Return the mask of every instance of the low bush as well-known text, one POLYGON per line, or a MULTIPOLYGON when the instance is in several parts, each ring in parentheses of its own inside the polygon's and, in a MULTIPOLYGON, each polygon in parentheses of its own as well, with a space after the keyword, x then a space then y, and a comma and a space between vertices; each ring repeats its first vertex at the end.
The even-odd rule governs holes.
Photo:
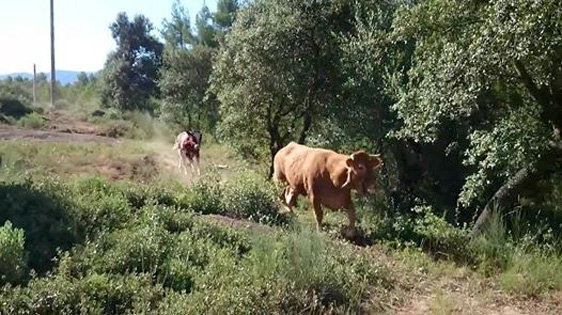
POLYGON ((83 278, 74 278, 63 275, 58 275, 32 280, 27 287, 12 288, 4 287, 0 293, 1 302, 0 306, 0 313, 5 314, 102 314, 149 313, 154 310, 165 293, 162 287, 154 284, 150 274, 103 274, 93 273, 83 278))
POLYGON ((127 137, 131 134, 134 127, 132 122, 127 121, 123 120, 110 120, 102 123, 102 130, 99 134, 103 136, 112 137, 114 138, 127 137))
POLYGON ((23 117, 18 120, 18 124, 22 127, 32 129, 39 129, 45 126, 45 121, 44 117, 40 114, 33 112, 23 117))
POLYGON ((238 173, 226 183, 222 191, 222 201, 221 205, 223 213, 229 214, 239 218, 246 218, 260 223, 269 224, 283 224, 287 222, 287 217, 280 214, 279 211, 277 197, 274 192, 275 190, 271 183, 258 175, 250 172, 238 173))
POLYGON ((24 230, 26 239, 25 249, 29 254, 29 267, 40 273, 50 270, 53 265, 52 258, 56 256, 57 250, 68 250, 82 238, 79 232, 79 223, 72 215, 73 209, 72 202, 67 198, 69 191, 63 184, 53 179, 42 183, 25 182, 17 183, 10 183, 0 182, 0 224, 10 221, 14 227, 24 230))
POLYGON ((431 253, 436 257, 443 257, 453 260, 465 262, 471 262, 473 259, 473 254, 469 245, 468 230, 455 227, 448 223, 444 217, 440 217, 435 215, 430 207, 418 207, 413 210, 424 215, 420 218, 416 219, 413 232, 418 234, 421 239, 421 248, 431 253))
MULTIPOLYGON (((360 312, 371 287, 391 288, 393 281, 386 270, 358 249, 331 244, 313 230, 286 231, 274 229, 267 233, 236 229, 206 222, 192 212, 194 200, 197 206, 208 205, 220 213, 227 213, 227 207, 233 208, 231 215, 276 224, 284 219, 268 216, 276 209, 272 193, 262 180, 248 174, 236 176, 232 183, 206 182, 209 188, 216 189, 213 202, 202 201, 203 195, 197 189, 189 190, 181 197, 179 189, 138 185, 115 184, 99 178, 80 179, 68 184, 46 177, 42 183, 28 182, 2 184, 0 222, 11 220, 17 228, 24 230, 27 238, 24 249, 30 252, 30 266, 40 267, 50 273, 40 273, 22 286, 4 286, 0 292, 0 314, 48 314, 103 313, 112 314, 158 312, 162 314, 216 314, 225 312, 244 313, 297 313, 302 312, 333 313, 360 312), (235 198, 235 194, 243 195, 243 199, 235 198)), ((23 232, 13 237, 13 227, 5 228, 0 231, 10 230, 11 247, 19 248, 13 252, 22 253, 23 232)), ((12 267, 20 263, 10 262, 12 267)))
POLYGON ((309 313, 361 313, 361 304, 369 286, 383 286, 392 282, 385 269, 363 256, 357 250, 335 247, 327 243, 320 235, 310 230, 300 231, 255 237, 252 246, 245 259, 238 261, 231 259, 209 261, 209 266, 195 278, 194 293, 190 296, 163 300, 161 307, 176 310, 185 309, 187 314, 218 314, 228 309, 235 313, 259 313, 265 311, 272 313, 299 313, 305 311, 309 313))
POLYGON ((24 230, 13 227, 10 221, 6 221, 5 225, 0 227, 0 285, 7 283, 17 283, 21 281, 27 268, 26 255, 24 249, 25 239, 24 230))
POLYGON ((7 117, 11 117, 15 119, 19 119, 33 112, 32 110, 27 102, 20 97, 15 96, 11 95, 6 95, 2 94, 4 95, 0 95, 0 114, 7 117))
POLYGON ((178 199, 183 204, 188 204, 193 211, 204 214, 220 214, 239 219, 249 219, 256 222, 272 225, 285 225, 290 223, 288 216, 280 213, 273 185, 266 180, 255 173, 251 172, 237 172, 230 177, 228 181, 221 181, 220 177, 214 173, 205 174, 200 181, 193 186, 191 190, 180 195, 178 199))

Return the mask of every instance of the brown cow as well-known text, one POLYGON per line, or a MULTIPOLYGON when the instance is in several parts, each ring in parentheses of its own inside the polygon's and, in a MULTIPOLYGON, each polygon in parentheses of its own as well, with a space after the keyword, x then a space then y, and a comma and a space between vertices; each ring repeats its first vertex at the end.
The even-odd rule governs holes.
POLYGON ((318 231, 321 229, 323 216, 322 205, 335 211, 345 209, 348 215, 349 223, 346 234, 349 238, 355 234, 355 209, 351 197, 351 190, 355 188, 360 194, 373 193, 375 186, 375 178, 373 171, 381 167, 383 162, 379 155, 370 155, 361 150, 349 155, 340 154, 331 150, 307 147, 307 146, 291 142, 276 153, 274 160, 274 171, 273 180, 278 183, 283 183, 288 185, 280 197, 283 204, 291 212, 298 195, 308 196, 313 206, 318 231))

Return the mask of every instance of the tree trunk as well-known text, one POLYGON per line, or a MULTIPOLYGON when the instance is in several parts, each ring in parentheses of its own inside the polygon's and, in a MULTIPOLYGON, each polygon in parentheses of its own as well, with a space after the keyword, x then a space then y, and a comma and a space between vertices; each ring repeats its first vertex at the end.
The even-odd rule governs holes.
POLYGON ((274 160, 275 154, 279 151, 280 147, 280 136, 278 131, 275 127, 271 127, 269 128, 270 140, 270 160, 269 179, 273 178, 272 177, 274 172, 274 160))
POLYGON ((472 229, 470 235, 471 238, 478 236, 482 231, 489 218, 494 206, 498 206, 502 208, 510 206, 524 189, 533 186, 542 178, 549 175, 557 166, 557 160, 562 157, 562 144, 552 144, 550 150, 540 157, 536 164, 525 167, 520 170, 502 186, 501 186, 487 203, 483 211, 479 216, 472 229))
POLYGON ((298 139, 298 143, 303 145, 306 139, 307 133, 311 126, 312 122, 312 118, 310 114, 311 113, 306 113, 304 119, 303 129, 302 129, 298 139))

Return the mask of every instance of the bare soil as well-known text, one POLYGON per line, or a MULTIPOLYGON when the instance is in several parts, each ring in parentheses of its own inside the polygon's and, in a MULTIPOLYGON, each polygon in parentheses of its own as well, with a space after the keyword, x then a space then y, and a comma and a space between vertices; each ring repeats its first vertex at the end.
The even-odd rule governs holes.
POLYGON ((0 125, 0 140, 11 140, 16 141, 20 140, 27 141, 44 141, 75 142, 95 142, 116 143, 120 140, 113 138, 101 136, 90 133, 74 133, 51 130, 37 130, 23 129, 5 125, 0 125))

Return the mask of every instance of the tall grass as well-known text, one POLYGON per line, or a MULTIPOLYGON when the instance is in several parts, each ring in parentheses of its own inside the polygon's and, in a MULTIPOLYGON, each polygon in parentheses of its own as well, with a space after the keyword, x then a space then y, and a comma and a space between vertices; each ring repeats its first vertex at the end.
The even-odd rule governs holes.
POLYGON ((504 219, 497 208, 492 214, 485 231, 473 244, 474 249, 479 261, 479 267, 486 275, 495 275, 499 273, 498 278, 503 288, 511 292, 528 295, 538 295, 546 293, 552 290, 562 290, 562 256, 555 248, 546 244, 535 243, 539 236, 528 231, 523 234, 524 227, 518 226, 521 222, 517 219, 512 220, 512 229, 508 230, 504 219))

